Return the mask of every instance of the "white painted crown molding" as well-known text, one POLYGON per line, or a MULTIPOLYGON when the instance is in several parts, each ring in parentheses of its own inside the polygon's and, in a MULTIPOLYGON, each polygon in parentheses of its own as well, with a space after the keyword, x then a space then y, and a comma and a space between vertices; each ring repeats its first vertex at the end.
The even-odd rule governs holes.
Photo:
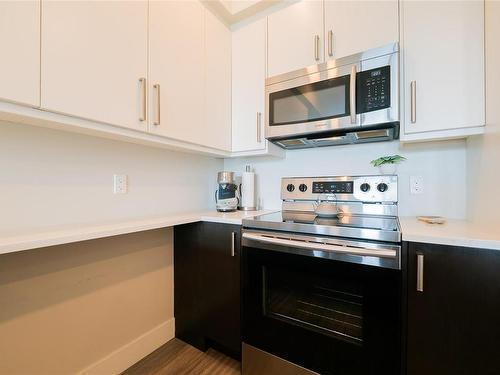
POLYGON ((263 0, 254 2, 250 5, 236 12, 231 12, 226 5, 225 6, 221 0, 201 0, 202 3, 223 22, 229 27, 231 27, 236 24, 244 21, 260 14, 264 15, 268 11, 275 8, 279 9, 299 1, 300 0, 263 0))

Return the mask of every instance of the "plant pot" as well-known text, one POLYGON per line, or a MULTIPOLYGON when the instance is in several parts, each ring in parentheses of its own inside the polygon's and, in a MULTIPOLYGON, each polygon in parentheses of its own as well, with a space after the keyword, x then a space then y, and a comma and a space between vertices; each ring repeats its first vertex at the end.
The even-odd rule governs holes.
POLYGON ((397 172, 397 164, 384 164, 378 167, 381 174, 384 175, 395 175, 397 172))

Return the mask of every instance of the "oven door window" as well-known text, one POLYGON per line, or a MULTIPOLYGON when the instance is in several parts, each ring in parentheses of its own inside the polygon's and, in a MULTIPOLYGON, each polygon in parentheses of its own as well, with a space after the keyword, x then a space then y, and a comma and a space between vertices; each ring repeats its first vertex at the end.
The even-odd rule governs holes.
POLYGON ((343 340, 356 344, 361 344, 363 340, 363 294, 360 286, 348 281, 341 281, 330 278, 326 279, 309 274, 305 275, 299 273, 277 268, 263 266, 263 315, 325 335, 343 340))
POLYGON ((329 79, 284 90, 272 93, 269 96, 270 126, 284 125, 309 122, 344 117, 350 114, 349 96, 350 90, 350 76, 342 76, 335 78, 329 79))

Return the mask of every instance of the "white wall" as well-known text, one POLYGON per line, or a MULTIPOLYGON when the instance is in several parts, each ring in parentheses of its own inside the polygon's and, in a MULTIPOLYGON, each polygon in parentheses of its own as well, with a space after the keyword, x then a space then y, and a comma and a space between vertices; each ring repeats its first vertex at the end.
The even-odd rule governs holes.
POLYGON ((486 10, 485 15, 486 29, 486 135, 478 137, 470 138, 467 143, 468 154, 468 213, 469 219, 482 225, 489 225, 497 230, 500 223, 500 197, 499 193, 500 179, 500 93, 499 89, 500 83, 500 44, 498 40, 500 33, 500 1, 486 1, 486 10))
POLYGON ((0 264, 0 374, 18 375, 79 374, 118 374, 151 352, 174 336, 173 275, 173 228, 161 229, 1 255, 0 264))
POLYGON ((223 167, 222 159, 218 159, 170 151, 71 133, 8 123, 0 123, 0 228, 2 232, 15 231, 21 228, 86 223, 96 223, 172 213, 195 211, 214 206, 213 197, 217 172, 223 167), (121 195, 113 195, 113 177, 115 173, 129 175, 129 193, 121 195))
MULTIPOLYGON (((47 373, 76 373, 84 369, 89 373, 119 373, 169 339, 173 337, 173 235, 171 227, 157 230, 51 247, 0 256, 0 358, 0 373, 18 374, 47 373)), ((158 149, 77 134, 16 124, 0 123, 0 236, 9 232, 49 226, 104 222, 180 212, 196 211, 214 206, 213 197, 217 171, 222 170, 223 160, 219 159, 158 149), (113 195, 113 173, 127 174, 129 178, 129 193, 122 195, 113 195)))
POLYGON ((378 169, 372 167, 368 162, 380 156, 399 153, 409 159, 398 169, 400 191, 399 196, 400 207, 399 212, 400 216, 424 215, 441 215, 451 218, 464 218, 466 214, 466 189, 465 185, 466 175, 466 152, 465 141, 449 141, 400 146, 399 142, 387 142, 303 150, 288 151, 285 159, 256 158, 250 159, 224 159, 224 169, 242 172, 247 164, 253 165, 257 176, 257 189, 260 205, 266 208, 280 208, 280 178, 287 176, 357 175, 368 174, 378 174, 378 169), (424 195, 409 195, 409 175, 424 176, 424 195))

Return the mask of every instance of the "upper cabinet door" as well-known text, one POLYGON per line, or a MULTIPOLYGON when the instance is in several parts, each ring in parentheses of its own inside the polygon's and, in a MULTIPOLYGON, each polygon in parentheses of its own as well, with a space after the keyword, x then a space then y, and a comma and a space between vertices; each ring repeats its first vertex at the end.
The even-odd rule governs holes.
POLYGON ((42 1, 42 43, 41 106, 46 109, 93 120, 136 129, 147 130, 147 122, 145 118, 147 63, 147 13, 148 5, 146 1, 42 1))
POLYGON ((232 144, 234 152, 265 149, 264 128, 264 116, 265 100, 264 96, 266 71, 266 20, 262 19, 233 31, 232 37, 232 144))
POLYGON ((0 48, 1 52, 0 63, 0 99, 26 104, 33 106, 39 106, 40 74, 40 1, 0 1, 0 48))
POLYGON ((209 11, 205 9, 205 47, 206 51, 205 76, 206 81, 205 100, 205 125, 202 131, 205 141, 205 145, 219 149, 231 151, 231 31, 209 11))
POLYGON ((324 61, 323 41, 323 2, 316 0, 303 0, 274 13, 268 16, 268 76, 273 76, 320 63, 324 61))
POLYGON ((399 36, 398 25, 399 21, 398 0, 365 1, 325 0, 325 51, 326 59, 334 59, 346 56, 399 41, 399 36))
POLYGON ((205 62, 204 53, 204 7, 197 1, 151 1, 149 7, 150 76, 151 91, 150 104, 151 111, 150 122, 150 131, 157 134, 180 140, 201 144, 205 143, 204 115, 205 87, 204 66, 205 62))
POLYGON ((401 89, 404 100, 405 112, 404 134, 482 126, 485 122, 484 43, 484 1, 402 1, 402 52, 404 75, 401 89))

